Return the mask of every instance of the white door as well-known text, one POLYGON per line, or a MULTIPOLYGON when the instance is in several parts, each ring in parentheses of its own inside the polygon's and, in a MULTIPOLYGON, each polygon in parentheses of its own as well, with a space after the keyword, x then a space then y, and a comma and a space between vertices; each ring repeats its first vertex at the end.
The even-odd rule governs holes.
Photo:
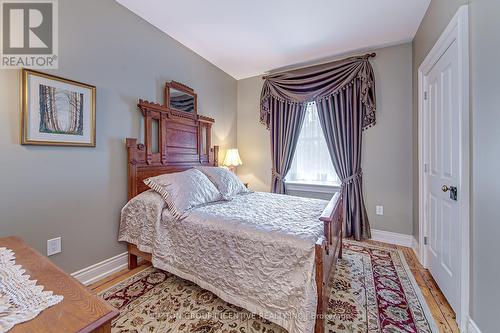
POLYGON ((425 176, 426 186, 427 232, 427 266, 448 301, 456 312, 460 309, 460 248, 461 244, 459 195, 461 195, 459 186, 460 158, 460 120, 459 103, 461 97, 459 87, 458 45, 456 39, 446 50, 424 78, 424 96, 426 109, 425 116, 427 144, 426 155, 426 171, 425 176))

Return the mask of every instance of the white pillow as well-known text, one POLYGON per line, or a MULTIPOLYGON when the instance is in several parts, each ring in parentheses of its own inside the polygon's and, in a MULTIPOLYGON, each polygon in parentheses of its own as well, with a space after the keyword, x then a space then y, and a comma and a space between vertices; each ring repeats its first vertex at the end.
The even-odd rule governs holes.
POLYGON ((221 194, 210 180, 201 172, 195 169, 191 169, 181 172, 166 174, 146 179, 144 183, 152 189, 159 193, 164 199, 168 207, 174 218, 179 219, 187 210, 200 205, 221 200, 222 198, 221 194))
POLYGON ((234 195, 252 192, 246 188, 246 187, 236 175, 232 172, 226 168, 222 167, 208 167, 198 166, 194 168, 199 170, 205 174, 215 185, 225 200, 231 199, 234 195))

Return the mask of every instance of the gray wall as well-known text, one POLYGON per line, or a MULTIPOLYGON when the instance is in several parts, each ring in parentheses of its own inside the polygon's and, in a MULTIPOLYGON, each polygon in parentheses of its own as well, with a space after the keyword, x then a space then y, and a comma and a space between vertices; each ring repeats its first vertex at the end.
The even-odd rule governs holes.
MULTIPOLYGON (((482 333, 498 333, 498 315, 500 311, 500 293, 497 284, 500 268, 498 257, 500 246, 498 239, 500 228, 498 208, 498 199, 500 195, 500 180, 497 176, 500 160, 500 134, 497 123, 500 113, 498 102, 500 67, 497 63, 500 56, 500 22, 498 18, 500 3, 496 0, 473 0, 451 1, 433 0, 413 42, 414 60, 414 76, 425 56, 435 43, 446 26, 461 5, 469 2, 470 44, 470 52, 472 140, 471 162, 472 166, 471 247, 471 316, 482 333)), ((417 92, 414 88, 414 149, 417 150, 418 137, 416 135, 418 107, 417 92)), ((414 200, 414 234, 418 234, 418 201, 414 200)), ((418 177, 415 164, 414 189, 418 188, 418 177)), ((415 89, 418 81, 414 80, 415 89)))
MULTIPOLYGON (((411 85, 412 51, 411 42, 400 45, 378 49, 376 58, 371 60, 375 72, 377 88, 377 125, 364 132, 363 156, 364 186, 366 204, 372 228, 407 234, 412 234, 412 194, 411 185, 412 171, 411 102, 412 94, 411 85), (375 215, 375 205, 384 205, 384 216, 375 215)), ((238 173, 242 179, 248 182, 253 189, 258 190, 269 191, 271 174, 269 133, 259 122, 258 116, 260 91, 263 83, 261 77, 259 76, 238 81, 238 120, 237 141, 243 163, 238 169, 238 173)))
POLYGON ((112 0, 61 0, 59 4, 59 70, 48 71, 57 75, 97 86, 97 148, 20 146, 19 141, 19 70, 0 70, 0 150, 2 154, 0 168, 0 235, 19 235, 42 253, 46 253, 46 239, 62 235, 63 253, 50 257, 66 271, 71 272, 90 265, 125 251, 125 247, 116 242, 120 210, 126 201, 126 154, 124 143, 125 137, 141 137, 142 131, 141 115, 136 106, 139 97, 161 102, 163 98, 162 88, 166 81, 175 80, 193 87, 198 93, 199 113, 215 117, 214 142, 224 148, 236 146, 236 81, 223 72, 112 0))
POLYGON ((238 167, 237 172, 243 181, 249 183, 249 187, 253 190, 260 191, 270 191, 271 167, 271 159, 270 140, 269 133, 264 125, 260 124, 259 119, 259 109, 260 95, 263 83, 261 76, 254 77, 240 80, 237 83, 237 140, 239 152, 242 159, 243 165, 238 167))
POLYGON ((473 120, 472 139, 473 144, 472 167, 473 172, 472 177, 473 198, 472 205, 472 316, 482 333, 494 333, 499 331, 500 297, 500 290, 498 286, 498 278, 500 274, 500 264, 498 256, 500 252, 500 214, 498 209, 500 194, 500 179, 497 174, 500 164, 500 131, 498 127, 500 112, 498 97, 500 90, 500 66, 498 62, 500 55, 500 22, 497 17, 500 12, 500 2, 496 0, 470 0, 471 82, 471 99, 473 120))
POLYGON ((418 221, 418 208, 419 203, 418 194, 418 104, 418 68, 434 45, 460 6, 468 2, 468 0, 432 0, 421 23, 413 41, 413 118, 412 122, 413 126, 413 159, 414 163, 413 168, 413 187, 415 195, 413 197, 413 235, 418 239, 419 234, 418 221))

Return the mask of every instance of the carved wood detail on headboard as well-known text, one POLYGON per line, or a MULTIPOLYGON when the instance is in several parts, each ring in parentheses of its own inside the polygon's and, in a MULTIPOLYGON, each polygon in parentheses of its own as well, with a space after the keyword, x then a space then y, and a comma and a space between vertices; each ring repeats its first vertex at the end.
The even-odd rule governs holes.
POLYGON ((162 174, 183 171, 198 165, 218 166, 218 146, 211 147, 211 131, 214 119, 204 116, 198 115, 194 118, 186 113, 172 109, 167 106, 139 99, 138 107, 144 117, 145 132, 144 130, 145 143, 137 143, 137 138, 126 138, 126 145, 128 156, 128 200, 149 188, 143 183, 144 179, 162 174), (157 122, 158 135, 153 135, 153 122, 157 122), (152 141, 157 137, 157 145, 152 141))

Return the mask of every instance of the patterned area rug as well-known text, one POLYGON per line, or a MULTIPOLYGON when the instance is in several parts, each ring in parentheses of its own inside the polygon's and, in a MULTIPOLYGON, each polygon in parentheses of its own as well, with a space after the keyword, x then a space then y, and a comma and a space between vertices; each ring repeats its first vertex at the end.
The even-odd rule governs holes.
MULTIPOLYGON (((411 273, 401 252, 391 248, 351 241, 344 241, 344 258, 339 260, 335 277, 331 284, 331 294, 329 302, 325 331, 339 333, 347 332, 390 333, 400 332, 423 333, 438 331, 422 295, 411 273)), ((194 284, 168 273, 150 267, 99 294, 120 311, 120 315, 113 323, 113 332, 163 332, 242 333, 258 332, 263 333, 286 333, 284 329, 245 310, 225 302, 210 292, 202 289, 194 284)))

